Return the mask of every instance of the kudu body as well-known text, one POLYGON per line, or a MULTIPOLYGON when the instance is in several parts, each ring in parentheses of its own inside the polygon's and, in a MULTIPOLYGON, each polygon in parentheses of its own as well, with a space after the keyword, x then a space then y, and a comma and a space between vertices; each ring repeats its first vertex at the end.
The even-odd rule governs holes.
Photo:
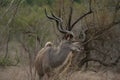
POLYGON ((77 43, 73 43, 70 41, 64 40, 64 42, 63 40, 57 48, 55 48, 51 46, 45 47, 42 51, 41 50, 39 54, 38 52, 38 54, 35 61, 35 67, 40 78, 44 76, 44 74, 48 74, 48 76, 50 72, 51 72, 56 68, 63 64, 67 57, 71 51, 74 52, 75 51, 79 51, 78 47, 79 46, 75 44, 77 43))
POLYGON ((71 52, 74 53, 76 53, 76 51, 80 51, 79 47, 79 43, 75 41, 73 41, 74 35, 72 31, 68 30, 64 30, 62 25, 62 21, 61 19, 57 17, 51 12, 52 17, 47 14, 46 10, 45 9, 45 13, 47 17, 48 18, 53 20, 56 21, 57 27, 57 28, 59 31, 60 32, 64 34, 63 39, 58 46, 59 47, 53 47, 52 45, 50 46, 46 46, 41 50, 40 51, 37 56, 35 60, 35 68, 38 74, 40 79, 45 75, 47 74, 48 76, 50 72, 51 72, 56 68, 63 64, 71 52))

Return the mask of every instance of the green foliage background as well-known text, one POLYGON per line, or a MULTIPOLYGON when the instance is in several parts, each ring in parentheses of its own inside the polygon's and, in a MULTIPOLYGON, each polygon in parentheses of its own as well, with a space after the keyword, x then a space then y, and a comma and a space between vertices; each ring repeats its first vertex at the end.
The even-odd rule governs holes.
MULTIPOLYGON (((22 41, 30 52, 31 55, 37 52, 36 47, 37 47, 39 51, 44 45, 47 41, 56 41, 57 37, 56 33, 60 33, 56 30, 55 23, 47 19, 44 13, 44 12, 45 7, 50 15, 50 10, 52 10, 57 16, 59 12, 59 10, 61 7, 61 5, 65 7, 63 11, 63 8, 61 11, 63 15, 63 17, 62 15, 64 22, 62 23, 66 24, 63 26, 66 26, 68 19, 69 12, 70 0, 22 0, 20 5, 15 16, 9 25, 7 25, 9 21, 9 20, 14 13, 15 7, 16 9, 16 3, 20 0, 15 0, 15 1, 10 9, 9 8, 12 0, 0 0, 0 47, 6 46, 7 45, 8 37, 9 35, 10 37, 9 43, 13 41, 22 41), (37 42, 37 37, 39 37, 40 41, 41 42, 37 42), (64 1, 64 6, 62 2, 62 1, 64 1), (6 10, 9 9, 8 11, 6 10), (31 33, 26 33, 29 32, 31 33)), ((78 26, 78 30, 80 30, 80 27, 83 26, 90 25, 89 27, 91 27, 91 25, 93 30, 89 31, 89 33, 90 37, 95 31, 96 30, 100 30, 106 26, 107 24, 111 23, 113 19, 113 15, 115 7, 114 7, 117 1, 111 0, 92 0, 92 7, 94 12, 95 12, 94 14, 84 18, 81 22, 76 25, 76 29, 78 26), (94 30, 93 28, 94 26, 94 30)), ((80 16, 84 14, 88 11, 88 6, 89 0, 73 0, 75 1, 74 5, 73 16, 72 22, 73 22, 80 16)), ((118 19, 120 19, 118 16, 117 15, 118 19)), ((5 50, 4 48, 3 50, 5 50)), ((6 60, 8 60, 7 58, 6 60)))

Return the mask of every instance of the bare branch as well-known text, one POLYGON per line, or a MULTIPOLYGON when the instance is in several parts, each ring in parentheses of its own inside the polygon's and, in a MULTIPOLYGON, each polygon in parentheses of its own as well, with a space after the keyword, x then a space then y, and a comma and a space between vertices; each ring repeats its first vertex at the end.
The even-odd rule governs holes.
POLYGON ((83 46, 84 45, 97 38, 98 38, 107 31, 116 25, 120 24, 120 21, 115 21, 115 20, 117 17, 117 13, 119 9, 119 2, 118 2, 115 7, 115 12, 113 16, 114 17, 112 23, 108 25, 106 25, 106 28, 105 28, 100 31, 99 31, 94 34, 93 35, 90 39, 85 42, 84 42, 83 46))
POLYGON ((17 12, 20 4, 22 0, 19 0, 14 11, 13 15, 11 17, 8 21, 7 25, 8 27, 10 23, 11 23, 17 12))
POLYGON ((23 32, 23 34, 27 34, 29 36, 36 37, 37 41, 40 43, 41 40, 39 36, 35 33, 30 31, 25 31, 27 32, 23 32))
POLYGON ((30 54, 30 50, 28 49, 24 43, 24 42, 19 39, 18 40, 19 42, 24 49, 28 54, 30 54))
POLYGON ((95 33, 90 39, 83 43, 83 45, 84 45, 97 38, 98 38, 107 31, 116 25, 120 24, 120 21, 116 22, 111 23, 113 24, 108 25, 108 27, 102 30, 95 33))
POLYGON ((103 65, 103 66, 110 67, 117 65, 120 59, 120 55, 113 63, 106 63, 102 61, 96 59, 90 58, 83 58, 79 64, 80 69, 85 63, 92 61, 97 62, 103 65))
POLYGON ((119 3, 120 5, 120 1, 118 2, 117 2, 115 7, 115 11, 113 15, 113 22, 115 22, 115 20, 117 17, 117 12, 119 11, 120 7, 119 3))
MULTIPOLYGON (((4 58, 7 58, 8 50, 8 44, 10 40, 10 33, 9 24, 11 23, 15 16, 17 12, 19 5, 21 1, 22 0, 19 0, 17 5, 12 16, 11 17, 8 21, 6 27, 7 25, 8 31, 7 36, 6 49, 6 53, 4 58)), ((12 6, 12 1, 11 4, 10 6, 12 6)), ((14 3, 14 0, 13 1, 14 3)))
POLYGON ((12 6, 15 0, 12 0, 10 3, 9 7, 8 7, 0 18, 1 19, 5 16, 12 6))
POLYGON ((92 13, 93 13, 91 7, 91 0, 90 0, 89 5, 89 11, 85 14, 84 14, 81 16, 71 25, 70 29, 71 31, 73 27, 82 19, 88 15, 92 13))
POLYGON ((10 34, 8 34, 6 44, 6 50, 4 58, 7 58, 8 56, 8 47, 10 40, 10 34))

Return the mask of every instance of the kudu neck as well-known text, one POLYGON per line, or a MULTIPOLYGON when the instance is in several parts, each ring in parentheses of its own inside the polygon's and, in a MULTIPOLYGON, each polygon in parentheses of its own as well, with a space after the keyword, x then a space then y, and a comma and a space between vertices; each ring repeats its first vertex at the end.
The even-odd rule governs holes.
POLYGON ((58 67, 59 66, 63 63, 64 63, 64 62, 66 59, 71 50, 70 47, 69 41, 66 41, 64 44, 64 42, 60 44, 60 45, 55 55, 54 56, 54 61, 53 59, 54 65, 54 67, 58 67))

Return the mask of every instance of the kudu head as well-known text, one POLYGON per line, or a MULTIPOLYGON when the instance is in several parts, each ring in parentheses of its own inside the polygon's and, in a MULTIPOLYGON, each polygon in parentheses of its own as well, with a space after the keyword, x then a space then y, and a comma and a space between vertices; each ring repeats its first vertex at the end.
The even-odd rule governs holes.
MULTIPOLYGON (((74 34, 71 30, 73 29, 64 29, 63 24, 63 20, 60 18, 56 16, 55 15, 51 10, 51 16, 48 15, 46 9, 45 10, 45 14, 48 19, 53 20, 56 22, 56 26, 59 32, 63 34, 63 40, 61 42, 59 47, 61 48, 64 47, 65 49, 65 46, 67 50, 67 48, 70 49, 72 50, 70 51, 80 51, 79 46, 79 42, 78 41, 74 41, 74 34)), ((70 24, 69 25, 70 27, 70 24)))

